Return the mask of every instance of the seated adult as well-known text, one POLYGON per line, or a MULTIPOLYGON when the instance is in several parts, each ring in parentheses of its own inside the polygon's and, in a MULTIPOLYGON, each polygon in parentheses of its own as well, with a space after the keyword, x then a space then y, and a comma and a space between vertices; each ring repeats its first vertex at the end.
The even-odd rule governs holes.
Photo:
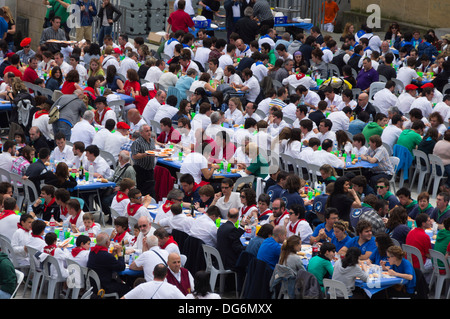
POLYGON ((286 229, 284 225, 279 225, 274 227, 272 236, 265 239, 258 250, 257 259, 263 261, 269 265, 273 270, 278 262, 281 252, 281 244, 285 241, 286 237, 286 229))
POLYGON ((249 175, 253 175, 260 178, 265 179, 268 175, 269 165, 265 157, 260 154, 260 149, 256 143, 250 142, 245 147, 245 153, 251 160, 251 164, 245 167, 245 164, 238 164, 238 168, 244 168, 245 172, 249 175))
POLYGON ((350 239, 345 246, 341 248, 338 252, 341 256, 345 256, 348 250, 353 247, 358 248, 361 252, 360 260, 365 260, 369 259, 373 251, 376 249, 375 238, 372 234, 372 224, 366 220, 362 220, 357 223, 356 230, 356 236, 350 239))
MULTIPOLYGON (((159 135, 156 140, 156 144, 161 146, 163 147, 168 143, 178 144, 181 140, 181 134, 172 126, 172 122, 171 117, 166 117, 162 119, 161 118, 160 123, 161 132, 159 135)), ((169 96, 168 100, 171 97, 169 96)))
POLYGON ((281 192, 279 197, 283 199, 285 203, 288 210, 292 207, 292 205, 298 204, 304 208, 305 204, 303 199, 300 194, 300 190, 302 186, 302 180, 297 175, 293 174, 289 174, 286 179, 286 182, 284 186, 284 190, 281 192))
POLYGON ((350 182, 348 178, 344 176, 338 178, 334 184, 334 189, 328 198, 327 203, 327 207, 333 207, 339 210, 339 219, 346 221, 350 221, 350 212, 351 208, 357 208, 361 207, 361 202, 359 198, 354 189, 350 188, 350 182))
POLYGON ((244 219, 240 218, 238 209, 232 208, 228 213, 227 222, 223 224, 218 228, 217 233, 217 248, 219 251, 223 261, 225 269, 234 269, 241 252, 245 250, 245 246, 241 243, 240 237, 245 233, 244 226, 244 219), (234 226, 240 219, 239 227, 234 226))
POLYGON ((405 289, 398 289, 392 287, 388 288, 387 295, 390 297, 402 297, 413 298, 416 286, 416 273, 412 264, 404 257, 405 253, 400 247, 396 246, 390 246, 387 250, 387 254, 389 262, 389 266, 383 261, 382 266, 383 271, 387 271, 388 275, 398 277, 406 280, 406 283, 401 285, 399 288, 405 287, 405 289))
POLYGON ((450 130, 447 130, 444 134, 443 139, 439 141, 436 143, 434 148, 433 149, 433 155, 435 155, 439 157, 443 162, 445 171, 444 175, 448 177, 445 183, 442 187, 442 191, 443 190, 450 192, 450 130))
POLYGON ((411 219, 415 219, 419 213, 425 213, 430 216, 434 208, 430 202, 430 195, 429 193, 425 191, 420 193, 417 198, 418 205, 414 208, 411 211, 408 215, 411 219))
POLYGON ((134 180, 127 178, 123 178, 120 182, 118 186, 118 190, 113 199, 111 203, 111 209, 114 209, 120 216, 124 216, 126 208, 130 201, 128 194, 130 190, 134 188, 136 184, 134 180))
POLYGON ((20 216, 15 213, 16 207, 16 200, 12 197, 8 197, 0 194, 0 198, 3 209, 2 213, 0 215, 1 216, 0 221, 0 230, 1 234, 5 236, 11 240, 14 233, 17 229, 17 225, 20 221, 20 216))
POLYGON ((129 267, 131 270, 144 271, 144 276, 146 281, 148 282, 153 280, 153 270, 155 266, 161 263, 167 264, 169 252, 165 250, 160 248, 158 244, 158 238, 154 235, 150 235, 145 238, 148 249, 139 256, 129 267))
POLYGON ((240 192, 233 192, 234 183, 232 179, 228 178, 224 178, 221 182, 221 192, 216 193, 213 200, 211 204, 218 207, 221 213, 222 218, 227 218, 228 211, 233 208, 240 209, 241 205, 242 206, 240 198, 240 192))
POLYGON ((370 163, 377 163, 378 165, 370 169, 369 174, 369 183, 374 189, 379 178, 384 177, 390 180, 394 174, 394 168, 389 158, 389 154, 385 148, 382 144, 382 141, 380 135, 372 135, 369 140, 369 145, 370 147, 366 155, 361 155, 361 159, 369 162, 370 163))
POLYGON ((395 195, 396 195, 401 205, 401 206, 405 208, 408 215, 410 214, 412 210, 418 206, 418 204, 417 200, 412 199, 411 196, 411 191, 406 187, 402 187, 397 191, 395 195))
POLYGON ((377 182, 376 186, 378 197, 383 199, 387 201, 389 206, 389 210, 395 207, 396 206, 401 205, 399 200, 398 199, 394 194, 389 191, 390 187, 390 184, 388 179, 384 178, 380 178, 377 182))
POLYGON ((209 164, 208 160, 211 154, 212 148, 209 143, 203 142, 200 147, 202 148, 197 151, 188 154, 184 159, 182 164, 180 168, 180 173, 185 174, 189 173, 193 176, 196 183, 200 183, 202 180, 202 178, 209 180, 212 176, 215 170, 218 166, 214 164, 209 164))
POLYGON ((129 291, 130 287, 122 282, 114 279, 118 272, 125 270, 125 264, 122 246, 119 244, 115 244, 112 253, 108 252, 110 244, 110 239, 108 233, 100 232, 96 238, 96 245, 92 247, 89 256, 87 267, 94 270, 99 275, 101 288, 104 289, 106 293, 118 293, 120 298, 129 291))
POLYGON ((144 199, 141 192, 138 188, 133 188, 128 192, 128 196, 130 200, 124 211, 122 215, 125 216, 130 216, 136 218, 134 219, 138 219, 141 217, 146 217, 152 219, 150 214, 147 208, 151 201, 151 197, 147 194, 144 199))
POLYGON ((40 198, 37 199, 33 205, 33 211, 36 216, 41 216, 42 220, 49 221, 53 217, 57 222, 61 221, 60 214, 60 209, 59 205, 55 202, 55 187, 51 185, 45 185, 41 187, 40 198))
POLYGON ((190 208, 195 207, 195 205, 201 201, 200 197, 199 192, 200 187, 206 183, 202 182, 198 185, 191 174, 185 173, 187 174, 184 174, 180 177, 179 182, 181 186, 184 193, 183 203, 183 207, 186 208, 190 208))
POLYGON ((329 207, 325 209, 324 217, 326 221, 316 226, 313 233, 310 237, 310 244, 320 243, 331 242, 334 236, 334 225, 339 218, 339 213, 337 209, 332 207, 329 207))
POLYGON ((219 208, 213 205, 208 208, 208 210, 201 217, 196 218, 189 231, 189 235, 198 239, 202 240, 204 243, 213 247, 216 247, 217 243, 217 232, 216 219, 220 218, 221 214, 219 208))
POLYGON ((307 267, 307 271, 311 273, 315 276, 318 281, 322 291, 324 292, 323 281, 324 278, 331 279, 333 274, 333 266, 331 262, 335 256, 336 248, 334 244, 328 242, 324 242, 320 247, 318 255, 311 258, 309 262, 307 267))
POLYGON ((411 229, 407 225, 408 216, 404 207, 398 206, 390 211, 388 220, 386 224, 386 233, 390 235, 392 239, 395 239, 401 245, 405 244, 406 237, 411 229))
POLYGON ((445 192, 439 192, 436 198, 436 205, 435 209, 431 212, 430 217, 433 220, 437 223, 439 229, 443 229, 443 222, 445 219, 450 217, 450 208, 449 203, 450 197, 449 193, 445 192))

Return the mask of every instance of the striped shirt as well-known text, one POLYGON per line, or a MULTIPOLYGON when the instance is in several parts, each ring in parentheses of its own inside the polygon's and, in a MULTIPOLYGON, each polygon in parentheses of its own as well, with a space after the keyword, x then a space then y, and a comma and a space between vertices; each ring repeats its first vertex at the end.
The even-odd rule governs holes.
MULTIPOLYGON (((153 138, 152 138, 148 141, 143 138, 141 135, 140 137, 135 140, 131 146, 131 152, 132 156, 137 154, 140 153, 144 153, 149 150, 154 150, 155 148, 155 143, 153 138)), ((134 160, 134 164, 146 170, 150 170, 154 169, 155 165, 155 158, 152 156, 147 156, 145 157, 140 159, 136 159, 134 160)))
POLYGON ((273 20, 273 14, 270 7, 269 3, 265 0, 259 0, 254 4, 253 9, 253 16, 257 17, 259 21, 273 20))

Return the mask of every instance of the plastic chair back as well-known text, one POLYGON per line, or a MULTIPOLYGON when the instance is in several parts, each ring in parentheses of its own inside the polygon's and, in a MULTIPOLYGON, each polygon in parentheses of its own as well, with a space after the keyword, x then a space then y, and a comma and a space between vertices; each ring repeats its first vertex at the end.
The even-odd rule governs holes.
POLYGON ((347 288, 345 284, 339 281, 325 278, 323 280, 323 285, 325 289, 326 293, 327 291, 331 299, 337 299, 338 297, 337 292, 340 291, 344 299, 349 299, 349 296, 347 288))
POLYGON ((405 253, 406 252, 407 257, 406 257, 413 265, 413 256, 418 259, 419 265, 420 265, 420 269, 423 273, 424 271, 424 265, 422 257, 422 255, 419 249, 413 246, 405 244, 402 245, 402 249, 405 253))
POLYGON ((17 280, 16 282, 17 284, 15 289, 13 293, 10 298, 10 299, 14 299, 17 293, 18 289, 20 286, 25 276, 24 273, 16 269, 15 270, 17 280))

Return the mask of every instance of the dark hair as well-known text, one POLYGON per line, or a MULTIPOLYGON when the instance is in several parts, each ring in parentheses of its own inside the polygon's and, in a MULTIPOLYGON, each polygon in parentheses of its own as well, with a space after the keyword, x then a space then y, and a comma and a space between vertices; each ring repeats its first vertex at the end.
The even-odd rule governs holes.
POLYGON ((342 267, 345 268, 357 265, 359 261, 359 257, 361 256, 361 251, 359 248, 355 247, 350 247, 347 251, 343 259, 342 260, 342 267))
POLYGON ((85 151, 90 153, 94 155, 96 157, 98 157, 100 153, 100 150, 97 145, 92 144, 92 145, 87 146, 85 149, 85 151))

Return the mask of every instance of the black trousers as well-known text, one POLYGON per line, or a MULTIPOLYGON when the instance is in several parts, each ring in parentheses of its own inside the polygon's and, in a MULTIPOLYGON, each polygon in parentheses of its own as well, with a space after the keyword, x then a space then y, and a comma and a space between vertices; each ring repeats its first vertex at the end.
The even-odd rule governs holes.
POLYGON ((152 169, 148 170, 137 165, 133 165, 134 168, 136 173, 136 186, 141 192, 143 196, 148 195, 152 196, 151 197, 155 198, 155 188, 154 173, 154 169, 152 169))

